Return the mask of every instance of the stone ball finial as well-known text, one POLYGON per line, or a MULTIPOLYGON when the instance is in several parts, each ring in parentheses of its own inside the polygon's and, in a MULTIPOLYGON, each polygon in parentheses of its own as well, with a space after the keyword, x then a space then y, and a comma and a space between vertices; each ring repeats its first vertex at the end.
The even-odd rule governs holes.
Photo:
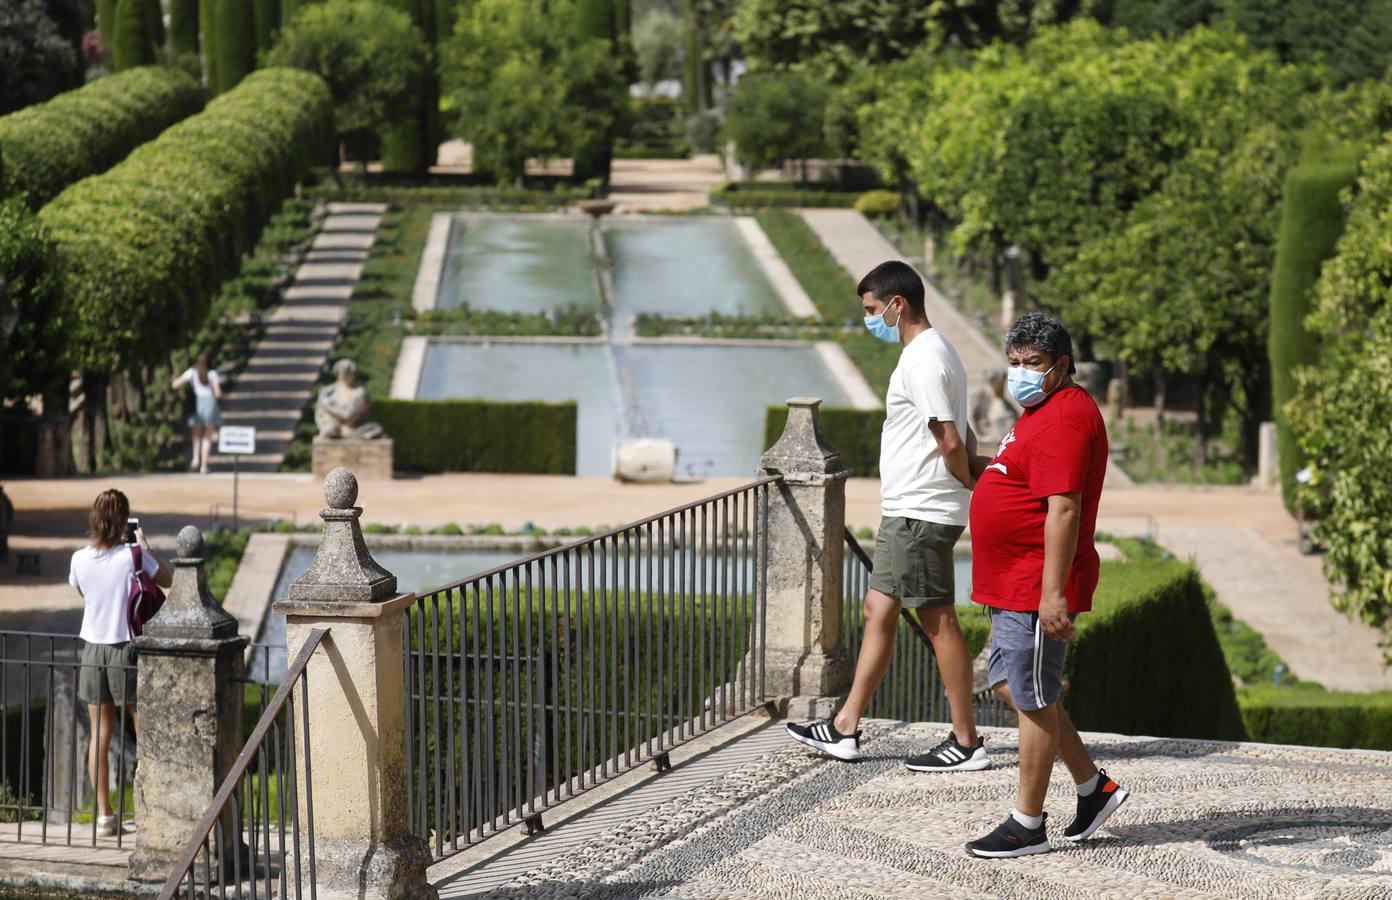
POLYGON ((338 467, 331 471, 326 477, 324 485, 324 493, 327 505, 330 509, 345 510, 354 508, 358 495, 358 483, 356 478, 348 468, 338 467))
POLYGON ((204 557, 205 543, 200 530, 195 525, 186 525, 179 533, 177 537, 177 549, 179 557, 186 559, 200 558, 204 557))

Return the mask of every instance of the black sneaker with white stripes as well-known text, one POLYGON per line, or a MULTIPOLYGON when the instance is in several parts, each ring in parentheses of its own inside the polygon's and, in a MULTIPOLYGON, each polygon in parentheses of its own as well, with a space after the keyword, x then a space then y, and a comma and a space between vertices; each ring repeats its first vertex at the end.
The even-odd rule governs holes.
POLYGON ((920 772, 964 771, 978 771, 989 767, 990 761, 984 749, 984 738, 979 738, 974 746, 964 746, 958 742, 954 733, 949 733, 948 737, 928 752, 905 760, 905 766, 910 770, 920 772))
POLYGON ((831 719, 804 724, 787 723, 785 727, 788 734, 797 741, 842 760, 856 760, 862 758, 859 743, 862 732, 858 730, 853 735, 846 735, 839 732, 831 719))
POLYGON ((1006 858, 1051 852, 1052 848, 1046 835, 1047 813, 1042 813, 1043 819, 1039 828, 1031 829, 1017 821, 1012 813, 991 834, 966 844, 965 849, 969 855, 984 858, 1006 858))
POLYGON ((1129 792, 1116 783, 1103 769, 1098 769, 1098 785, 1090 795, 1078 797, 1077 812, 1074 820, 1065 831, 1065 839, 1071 842, 1078 842, 1086 839, 1102 826, 1129 796, 1129 792))

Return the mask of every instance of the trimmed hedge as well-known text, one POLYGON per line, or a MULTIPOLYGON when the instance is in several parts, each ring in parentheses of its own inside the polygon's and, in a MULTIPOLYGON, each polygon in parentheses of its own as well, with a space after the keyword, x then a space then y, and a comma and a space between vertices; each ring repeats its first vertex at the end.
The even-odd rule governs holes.
POLYGON ((185 72, 165 67, 142 67, 106 77, 0 119, 0 143, 5 153, 4 181, 0 185, 0 195, 26 194, 30 208, 38 209, 72 183, 110 168, 139 146, 152 139, 173 124, 199 111, 203 95, 197 82, 185 72))
MULTIPOLYGON (((820 414, 823 430, 829 442, 841 452, 843 459, 857 477, 879 477, 878 466, 885 413, 883 409, 869 410, 821 407, 820 414)), ((787 406, 769 406, 767 411, 764 446, 771 447, 783 433, 787 418, 787 406)))
POLYGON ((1345 211, 1339 195, 1357 181, 1359 152, 1351 148, 1342 148, 1292 169, 1285 182, 1281 223, 1269 302, 1270 322, 1268 348, 1271 365, 1272 405, 1276 425, 1282 494, 1287 510, 1296 511, 1296 474, 1304 460, 1284 410, 1297 391, 1294 375, 1296 367, 1315 364, 1318 359, 1319 343, 1303 324, 1313 301, 1314 288, 1325 260, 1333 256, 1344 227, 1345 211))
POLYGON ((1251 740, 1270 743, 1392 751, 1392 692, 1360 693, 1335 692, 1303 687, 1284 688, 1272 685, 1246 689, 1239 693, 1238 699, 1246 729, 1251 740))
POLYGON ((262 227, 313 161, 323 158, 332 140, 332 108, 328 88, 316 75, 296 70, 266 69, 249 76, 240 87, 210 103, 202 113, 172 127, 105 174, 74 184, 41 210, 40 217, 53 236, 64 299, 63 317, 71 367, 97 374, 161 361, 202 324, 211 298, 224 280, 239 271, 241 256, 252 248, 262 227))
POLYGON ((505 403, 465 400, 381 400, 374 402, 371 418, 382 424, 395 443, 395 466, 398 470, 430 473, 449 472, 496 472, 501 473, 576 474, 577 404, 529 402, 505 403))
POLYGON ((856 192, 800 188, 792 185, 781 185, 777 183, 741 182, 721 185, 711 189, 708 196, 710 203, 735 209, 789 208, 797 207, 853 208, 860 194, 856 192))
POLYGON ((1127 734, 1221 740, 1243 740, 1246 735, 1230 675, 1206 605, 1202 582, 1195 568, 1178 562, 1150 559, 1103 564, 1093 612, 1079 617, 1077 632, 1070 643, 1064 675, 1068 687, 1063 701, 1078 729, 1127 734))

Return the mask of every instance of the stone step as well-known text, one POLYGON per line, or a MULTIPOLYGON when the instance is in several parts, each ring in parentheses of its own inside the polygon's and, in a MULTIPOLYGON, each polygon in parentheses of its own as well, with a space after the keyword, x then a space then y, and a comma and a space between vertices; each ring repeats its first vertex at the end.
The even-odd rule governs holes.
POLYGON ((341 214, 359 215, 368 214, 374 214, 379 217, 387 212, 388 204, 384 203, 334 201, 327 204, 327 211, 330 216, 341 214))
POLYGON ((310 249, 321 250, 370 250, 376 234, 372 231, 356 232, 332 232, 322 231, 315 237, 310 249))
POLYGON ((279 428, 292 427, 300 418, 300 410, 268 409, 230 409, 223 408, 222 417, 224 421, 239 424, 255 425, 259 428, 264 423, 266 427, 275 427, 279 428))
POLYGON ((264 357, 273 357, 280 359, 292 360, 301 358, 308 359, 320 357, 332 349, 333 340, 309 341, 266 341, 262 340, 252 358, 254 360, 264 357))
POLYGON ((233 382, 234 386, 229 395, 239 393, 248 386, 255 390, 294 390, 306 384, 311 384, 318 380, 320 373, 320 366, 315 366, 294 372, 254 371, 249 368, 238 374, 233 382))
POLYGON ((244 379, 249 375, 264 378, 271 375, 296 378, 306 376, 317 376, 322 369, 325 354, 292 357, 264 356, 258 354, 249 361, 237 378, 244 379))
POLYGON ((316 305, 308 303, 293 305, 286 303, 273 314, 272 321, 285 321, 302 322, 311 321, 321 324, 339 325, 346 316, 347 302, 316 305))
MULTIPOLYGON (((256 453, 238 457, 242 470, 247 470, 249 465, 270 465, 278 467, 283 459, 284 453, 256 453)), ((214 453, 209 461, 210 469, 218 462, 223 462, 229 470, 233 465, 233 456, 214 453)))

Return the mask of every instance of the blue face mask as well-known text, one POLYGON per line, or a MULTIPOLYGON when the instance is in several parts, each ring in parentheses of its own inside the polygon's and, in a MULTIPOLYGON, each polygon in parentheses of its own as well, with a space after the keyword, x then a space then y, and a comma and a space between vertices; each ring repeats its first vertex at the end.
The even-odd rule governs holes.
POLYGON ((881 314, 865 317, 864 322, 869 332, 878 339, 890 343, 900 343, 898 316, 894 325, 885 324, 884 318, 885 312, 881 314))
POLYGON ((1044 401, 1048 395, 1043 388, 1044 381, 1057 365, 1057 362, 1044 372, 1039 372, 1019 366, 1014 366, 1008 369, 1007 376, 1008 387, 1012 396, 1023 407, 1028 408, 1036 406, 1044 401))

